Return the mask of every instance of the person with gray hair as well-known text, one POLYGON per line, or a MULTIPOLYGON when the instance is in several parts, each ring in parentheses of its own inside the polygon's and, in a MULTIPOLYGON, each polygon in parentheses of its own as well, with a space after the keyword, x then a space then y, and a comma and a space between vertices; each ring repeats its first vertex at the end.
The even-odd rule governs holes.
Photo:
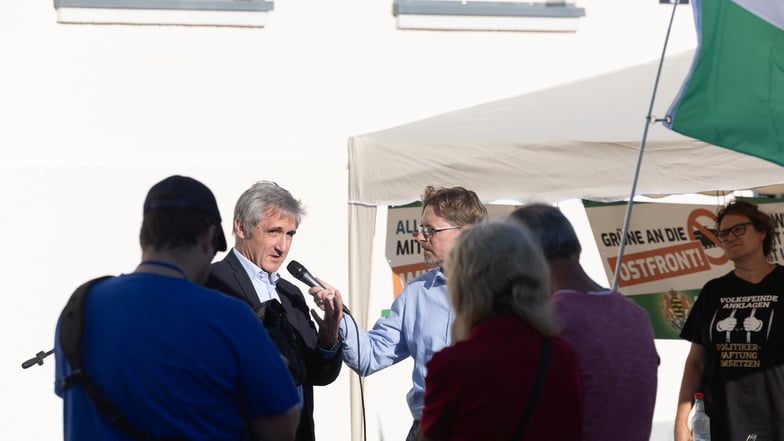
POLYGON ((311 312, 300 289, 280 276, 278 271, 287 256, 305 210, 300 201, 294 198, 289 191, 272 182, 262 181, 254 184, 239 197, 235 207, 233 225, 235 244, 223 260, 212 264, 207 286, 243 300, 252 307, 264 324, 281 354, 285 358, 300 395, 303 410, 296 437, 297 441, 315 441, 313 387, 331 384, 338 377, 342 364, 342 350, 338 330, 343 315, 341 297, 332 297, 319 306, 325 311, 323 320, 313 313, 314 319, 318 321, 318 329, 311 318, 311 312))
POLYGON ((646 312, 634 302, 616 291, 602 287, 587 275, 579 261, 582 248, 572 225, 557 207, 536 203, 519 207, 510 214, 511 219, 527 227, 540 244, 549 267, 554 310, 563 328, 560 335, 574 347, 580 357, 580 369, 585 389, 585 407, 583 440, 590 441, 615 439, 649 441, 657 387, 657 373, 659 358, 655 346, 651 322, 646 312))
POLYGON ((455 318, 452 324, 453 345, 438 352, 428 361, 420 440, 581 440, 583 419, 583 392, 576 353, 566 341, 555 335, 557 328, 552 315, 547 264, 536 242, 525 228, 514 222, 495 222, 473 225, 458 237, 446 260, 445 271, 449 280, 448 291, 455 318))

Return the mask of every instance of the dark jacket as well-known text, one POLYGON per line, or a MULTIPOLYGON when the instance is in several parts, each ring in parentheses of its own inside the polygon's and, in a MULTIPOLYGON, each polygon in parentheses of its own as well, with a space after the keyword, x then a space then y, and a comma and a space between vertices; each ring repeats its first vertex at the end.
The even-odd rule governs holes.
MULTIPOLYGON (((286 317, 293 331, 296 348, 289 349, 300 355, 303 371, 303 379, 302 384, 304 401, 301 419, 297 431, 296 441, 315 441, 315 434, 313 416, 313 386, 327 385, 334 381, 339 374, 342 364, 342 355, 340 351, 330 360, 324 360, 318 350, 318 331, 310 316, 310 310, 300 289, 282 278, 277 281, 276 288, 286 317)), ((251 281, 233 250, 229 251, 223 260, 212 264, 206 286, 242 300, 255 309, 261 304, 251 281)))

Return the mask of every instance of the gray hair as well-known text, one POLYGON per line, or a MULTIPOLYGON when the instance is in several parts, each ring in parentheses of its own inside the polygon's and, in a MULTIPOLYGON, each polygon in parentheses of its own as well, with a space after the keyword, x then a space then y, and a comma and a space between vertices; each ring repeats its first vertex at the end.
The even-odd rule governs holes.
POLYGON ((280 210, 283 215, 290 216, 294 218, 298 227, 302 217, 306 214, 305 209, 300 200, 294 198, 289 191, 270 181, 259 181, 254 184, 240 196, 235 206, 234 215, 235 223, 238 219, 249 237, 252 237, 252 231, 268 210, 273 209, 280 210))
POLYGON ((452 326, 452 335, 454 342, 465 339, 474 325, 482 319, 499 314, 510 313, 521 317, 544 335, 552 335, 555 330, 550 300, 549 268, 537 243, 525 227, 515 222, 491 221, 470 226, 457 237, 445 263, 445 271, 448 278, 448 291, 455 314, 455 320, 452 326))
POLYGON ((538 241, 547 260, 551 261, 557 258, 567 258, 581 255, 581 245, 571 224, 558 208, 549 205, 538 203, 534 203, 517 208, 508 217, 527 227, 538 241))

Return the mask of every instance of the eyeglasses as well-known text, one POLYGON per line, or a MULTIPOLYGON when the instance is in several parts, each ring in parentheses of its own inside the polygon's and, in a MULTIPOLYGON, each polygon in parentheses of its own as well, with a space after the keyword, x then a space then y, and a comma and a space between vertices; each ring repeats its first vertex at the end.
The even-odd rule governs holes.
POLYGON ((418 226, 417 233, 422 235, 425 240, 429 240, 432 237, 438 232, 448 230, 458 229, 462 227, 458 226, 434 227, 426 226, 418 226))
POLYGON ((746 232, 748 226, 753 225, 753 222, 745 222, 734 225, 729 228, 723 230, 719 230, 716 232, 716 236, 720 241, 725 242, 728 240, 730 232, 736 237, 742 237, 746 232))

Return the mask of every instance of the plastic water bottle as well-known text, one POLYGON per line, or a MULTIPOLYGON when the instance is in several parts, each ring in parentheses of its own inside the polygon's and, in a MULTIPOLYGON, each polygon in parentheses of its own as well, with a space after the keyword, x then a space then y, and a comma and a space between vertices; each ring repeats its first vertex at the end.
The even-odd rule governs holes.
POLYGON ((710 428, 710 420, 705 411, 704 398, 704 394, 699 392, 694 394, 694 414, 692 422, 692 435, 693 441, 711 441, 710 428))

